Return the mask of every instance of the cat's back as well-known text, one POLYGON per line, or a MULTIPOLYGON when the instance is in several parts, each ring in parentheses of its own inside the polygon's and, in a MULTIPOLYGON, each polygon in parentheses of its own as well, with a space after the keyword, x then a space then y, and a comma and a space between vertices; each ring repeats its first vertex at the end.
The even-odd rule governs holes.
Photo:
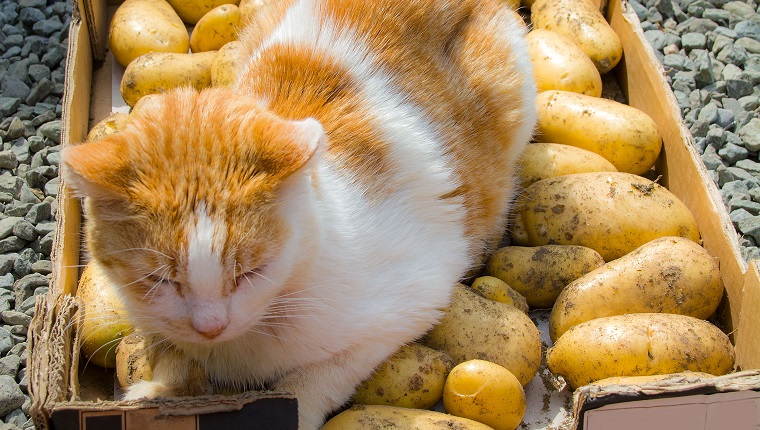
POLYGON ((328 135, 330 156, 371 192, 387 196, 389 191, 425 185, 419 176, 432 169, 448 184, 431 189, 431 199, 455 198, 464 201, 467 234, 475 243, 492 242, 503 225, 509 201, 514 192, 514 161, 531 134, 535 119, 533 100, 535 93, 527 51, 522 40, 526 30, 518 15, 493 0, 392 0, 370 1, 344 0, 286 0, 270 15, 269 24, 247 32, 243 39, 252 51, 240 86, 259 95, 276 114, 293 119, 317 117, 328 135), (266 36, 257 35, 266 27, 266 36))

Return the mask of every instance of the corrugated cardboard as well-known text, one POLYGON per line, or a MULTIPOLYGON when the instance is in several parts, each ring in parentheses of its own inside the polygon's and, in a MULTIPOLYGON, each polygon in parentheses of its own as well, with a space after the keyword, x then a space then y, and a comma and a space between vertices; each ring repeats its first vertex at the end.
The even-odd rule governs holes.
MULTIPOLYGON (((37 303, 36 315, 30 328, 30 389, 33 401, 32 414, 38 429, 133 428, 182 429, 199 428, 295 428, 297 424, 297 403, 293 397, 284 393, 247 393, 237 396, 218 396, 143 402, 114 402, 113 374, 80 363, 77 334, 72 325, 78 305, 71 295, 75 292, 79 273, 78 267, 86 258, 81 248, 82 207, 62 183, 59 195, 59 218, 53 257, 54 269, 50 294, 37 303)), ((735 233, 718 192, 694 148, 690 134, 682 122, 679 108, 664 78, 664 72, 644 38, 636 17, 626 0, 612 0, 606 3, 607 17, 623 43, 625 55, 613 74, 629 104, 653 116, 663 136, 664 149, 656 165, 661 182, 680 198, 695 215, 706 249, 718 259, 726 296, 715 321, 732 336, 736 346, 738 370, 760 369, 760 327, 760 279, 756 262, 748 266, 740 256, 735 233)), ((530 385, 527 428, 584 428, 594 430, 610 428, 607 423, 635 422, 636 417, 643 419, 636 428, 652 427, 646 419, 694 428, 707 428, 735 413, 754 417, 757 429, 758 394, 760 390, 760 371, 738 372, 717 380, 672 380, 644 386, 581 387, 573 398, 543 371, 530 385), (690 426, 693 420, 703 427, 690 426)), ((83 140, 90 126, 110 114, 118 95, 113 76, 112 58, 107 52, 108 6, 107 0, 77 0, 71 25, 63 118, 63 146, 83 140)))

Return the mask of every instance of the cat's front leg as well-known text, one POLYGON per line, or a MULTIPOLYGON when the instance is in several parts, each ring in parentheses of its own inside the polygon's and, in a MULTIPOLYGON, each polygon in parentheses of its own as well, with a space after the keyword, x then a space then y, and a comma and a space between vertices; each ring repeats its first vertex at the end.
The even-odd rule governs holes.
POLYGON ((129 386, 125 391, 123 400, 133 400, 149 398, 181 396, 194 396, 212 393, 212 387, 206 374, 198 363, 190 359, 180 351, 171 348, 158 355, 151 355, 150 360, 152 371, 152 381, 140 381, 129 386))
POLYGON ((289 392, 295 394, 298 400, 299 420, 299 430, 316 430, 321 427, 327 414, 344 405, 354 393, 355 387, 368 377, 379 364, 387 357, 396 351, 398 346, 384 346, 374 345, 348 350, 327 360, 296 369, 283 377, 274 385, 276 390, 289 392))

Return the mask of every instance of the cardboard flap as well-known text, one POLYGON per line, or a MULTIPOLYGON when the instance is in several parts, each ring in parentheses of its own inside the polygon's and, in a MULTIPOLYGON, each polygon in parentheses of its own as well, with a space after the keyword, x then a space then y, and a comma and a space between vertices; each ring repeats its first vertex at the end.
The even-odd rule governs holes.
POLYGON ((744 391, 760 391, 760 370, 739 372, 717 377, 705 378, 687 373, 675 374, 660 380, 651 382, 626 385, 620 385, 616 384, 603 386, 592 384, 581 387, 574 393, 575 401, 575 415, 579 417, 578 423, 579 428, 583 429, 584 417, 587 412, 608 405, 654 399, 679 397, 682 403, 686 397, 681 396, 709 395, 711 394, 744 391))
POLYGON ((108 44, 108 25, 107 6, 105 0, 78 0, 74 2, 74 9, 73 13, 81 16, 87 24, 88 28, 93 29, 90 33, 89 36, 94 58, 99 61, 104 61, 108 44))

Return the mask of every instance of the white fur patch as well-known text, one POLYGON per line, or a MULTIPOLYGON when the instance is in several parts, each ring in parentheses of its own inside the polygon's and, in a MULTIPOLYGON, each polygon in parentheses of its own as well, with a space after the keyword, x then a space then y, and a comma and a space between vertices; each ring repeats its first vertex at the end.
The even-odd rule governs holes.
POLYGON ((205 205, 200 205, 196 210, 195 224, 190 226, 188 237, 187 273, 189 286, 193 293, 200 296, 217 295, 221 292, 223 272, 221 253, 226 239, 226 229, 219 225, 207 214, 205 205))

